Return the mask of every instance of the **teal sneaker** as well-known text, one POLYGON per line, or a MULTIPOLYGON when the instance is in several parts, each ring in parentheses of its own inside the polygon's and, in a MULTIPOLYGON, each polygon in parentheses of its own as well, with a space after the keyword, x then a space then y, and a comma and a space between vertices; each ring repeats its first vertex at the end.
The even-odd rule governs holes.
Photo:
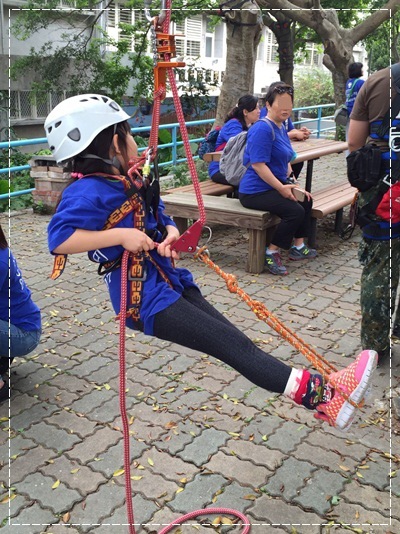
POLYGON ((269 254, 271 253, 266 253, 265 262, 265 264, 268 269, 272 274, 277 275, 287 275, 288 273, 286 268, 282 263, 281 257, 278 251, 276 253, 269 254))
POLYGON ((289 259, 293 261, 296 261, 315 258, 317 256, 317 252, 315 249, 309 248, 305 245, 300 249, 295 248, 297 247, 292 246, 289 252, 289 259))

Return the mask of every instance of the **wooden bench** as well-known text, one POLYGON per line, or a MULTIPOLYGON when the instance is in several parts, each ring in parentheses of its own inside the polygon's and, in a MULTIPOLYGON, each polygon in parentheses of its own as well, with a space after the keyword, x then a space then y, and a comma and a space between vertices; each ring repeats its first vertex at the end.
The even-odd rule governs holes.
MULTIPOLYGON (((244 208, 238 199, 205 195, 203 199, 208 222, 243 228, 248 230, 249 235, 248 254, 246 266, 247 271, 253 273, 261 273, 264 268, 266 244, 270 242, 275 227, 280 222, 280 218, 267 212, 244 208)), ((314 202, 312 212, 312 221, 308 244, 314 248, 316 239, 317 220, 322 218, 332 213, 336 213, 335 226, 335 231, 339 231, 341 227, 344 207, 351 204, 357 190, 349 185, 348 182, 343 182, 313 193, 314 202)), ((198 219, 199 215, 196 196, 191 192, 174 192, 163 196, 166 212, 173 217, 181 234, 188 228, 188 219, 198 219)))
POLYGON ((311 228, 308 243, 311 247, 315 247, 317 220, 322 218, 330 214, 335 213, 335 232, 339 233, 342 227, 343 215, 343 208, 351 204, 357 191, 357 189, 351 186, 347 180, 337 184, 333 185, 313 193, 313 203, 311 224, 311 228))
MULTIPOLYGON (((203 195, 216 196, 226 196, 231 194, 234 190, 233 186, 221 184, 214 182, 210 179, 208 179, 199 183, 201 191, 203 195)), ((161 194, 184 193, 195 193, 193 184, 183 186, 166 190, 161 194)))
MULTIPOLYGON (((247 229, 249 234, 248 255, 246 266, 247 271, 253 273, 260 273, 264 270, 265 256, 265 248, 273 229, 280 221, 279 217, 272 215, 268 212, 244 208, 238 199, 233 199, 225 197, 203 196, 207 217, 207 223, 215 223, 247 229)), ((182 233, 188 228, 188 219, 198 219, 199 215, 196 196, 189 193, 172 193, 162 197, 167 213, 172 216, 180 232, 182 233)))

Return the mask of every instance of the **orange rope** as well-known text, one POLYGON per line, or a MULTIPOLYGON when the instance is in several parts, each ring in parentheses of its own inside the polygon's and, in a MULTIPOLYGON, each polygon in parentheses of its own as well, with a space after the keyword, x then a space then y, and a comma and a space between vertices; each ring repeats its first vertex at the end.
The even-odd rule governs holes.
MULTIPOLYGON (((267 309, 264 304, 251 298, 243 289, 239 287, 236 276, 225 272, 211 260, 205 251, 207 247, 203 247, 198 250, 194 257, 200 259, 220 276, 225 280, 228 289, 231 293, 235 293, 244 301, 260 320, 262 320, 271 327, 309 360, 313 366, 323 377, 326 382, 330 382, 334 388, 336 383, 330 378, 330 373, 337 372, 337 368, 291 330, 267 309)), ((360 409, 363 404, 363 400, 359 405, 353 401, 339 388, 340 394, 352 405, 360 409)))

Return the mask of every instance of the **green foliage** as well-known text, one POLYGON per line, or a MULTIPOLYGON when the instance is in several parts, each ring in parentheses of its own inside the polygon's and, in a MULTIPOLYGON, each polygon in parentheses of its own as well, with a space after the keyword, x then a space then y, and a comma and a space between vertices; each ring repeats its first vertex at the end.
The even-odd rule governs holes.
MULTIPOLYGON (((169 168, 169 173, 174 175, 174 187, 178 187, 188 185, 193 182, 192 181, 187 163, 180 163, 179 165, 173 166, 169 168)), ((200 182, 205 181, 209 179, 207 168, 207 165, 201 160, 196 160, 195 164, 196 166, 197 174, 200 182)))
MULTIPOLYGON (((295 107, 315 106, 332 103, 334 100, 334 94, 331 74, 326 72, 321 69, 314 69, 309 71, 303 71, 296 76, 294 84, 295 92, 295 107)), ((332 110, 328 110, 327 114, 332 114, 332 110)))
MULTIPOLYGON (((20 12, 13 27, 13 32, 19 39, 25 39, 40 29, 46 28, 61 19, 64 27, 69 25, 72 30, 60 34, 58 43, 50 41, 46 43, 39 49, 31 48, 29 55, 16 60, 11 67, 11 78, 16 79, 25 76, 27 72, 35 74, 31 89, 37 94, 67 90, 74 94, 89 92, 104 93, 119 101, 126 95, 129 83, 133 79, 138 80, 133 96, 134 100, 151 96, 152 70, 152 60, 142 53, 146 48, 147 44, 145 36, 147 29, 138 24, 134 25, 120 24, 120 30, 124 38, 117 42, 97 25, 101 11, 96 11, 96 16, 87 19, 86 28, 82 27, 82 16, 73 11, 58 10, 58 0, 39 0, 28 3, 28 9, 20 12), (129 52, 131 38, 135 38, 136 53, 129 52), (105 52, 106 47, 113 48, 113 52, 105 52), (39 10, 45 5, 46 10, 39 10), (79 32, 76 28, 83 28, 79 32)), ((96 3, 82 0, 79 5, 83 8, 94 7, 96 3)))
POLYGON ((365 46, 368 53, 368 66, 370 73, 371 73, 384 68, 391 64, 395 63, 400 60, 398 44, 400 37, 400 13, 396 13, 390 20, 386 21, 365 39, 365 46))
MULTIPOLYGON (((209 71, 202 67, 196 67, 195 63, 192 63, 188 65, 187 76, 187 80, 181 80, 177 86, 181 94, 180 99, 185 117, 189 117, 193 120, 199 119, 202 112, 210 110, 214 107, 214 101, 209 95, 210 89, 219 85, 212 80, 209 71)), ((183 75, 185 71, 180 71, 183 75)))
MULTIPOLYGON (((146 56, 148 41, 147 35, 150 25, 139 22, 133 24, 119 23, 120 39, 116 42, 99 25, 99 20, 103 13, 104 3, 94 0, 79 0, 75 3, 71 1, 71 5, 81 9, 94 9, 85 19, 77 10, 59 10, 59 0, 30 0, 19 13, 12 29, 14 35, 20 39, 26 39, 40 30, 62 23, 65 33, 60 32, 59 39, 47 42, 39 49, 31 49, 29 56, 17 59, 12 66, 11 75, 14 80, 32 73, 36 76, 32 88, 37 94, 67 90, 72 94, 89 92, 104 93, 120 102, 123 96, 127 95, 129 83, 134 80, 131 98, 136 105, 142 99, 152 99, 153 89, 153 63, 151 57, 146 56), (135 40, 135 52, 130 52, 131 39, 135 40), (114 51, 105 52, 106 48, 114 51)), ((172 12, 172 19, 178 22, 189 16, 205 10, 218 7, 218 2, 211 0, 206 2, 198 0, 175 0, 172 12)), ((144 0, 130 0, 125 3, 126 8, 144 10, 144 0)), ((192 86, 189 80, 187 92, 193 106, 193 90, 200 94, 204 88, 192 86)), ((161 2, 151 2, 151 16, 159 15, 161 2)), ((193 109, 197 109, 197 99, 193 109)), ((110 2, 104 7, 109 8, 110 2)))
MULTIPOLYGON (((34 188, 34 179, 31 178, 29 170, 26 171, 14 172, 11 175, 10 185, 8 179, 0 180, 0 194, 7 194, 9 191, 9 184, 10 186, 10 192, 19 191, 34 188)), ((50 150, 41 150, 34 153, 27 154, 23 153, 17 149, 13 148, 9 160, 8 149, 0 151, 0 168, 5 168, 26 165, 33 155, 51 154, 50 150)), ((10 198, 10 210, 17 210, 24 209, 31 206, 33 202, 32 195, 28 194, 10 198)), ((8 211, 9 207, 9 199, 0 200, 0 212, 8 211)))
MULTIPOLYGON (((351 28, 358 24, 364 19, 367 14, 370 15, 371 1, 369 0, 352 0, 350 7, 348 0, 321 0, 321 8, 328 12, 331 11, 331 16, 337 16, 340 26, 344 28, 351 28)), ((296 23, 295 36, 295 51, 304 51, 307 41, 309 41, 322 44, 320 36, 312 29, 306 26, 302 26, 298 23, 296 23)), ((301 58, 301 54, 297 56, 301 58)))

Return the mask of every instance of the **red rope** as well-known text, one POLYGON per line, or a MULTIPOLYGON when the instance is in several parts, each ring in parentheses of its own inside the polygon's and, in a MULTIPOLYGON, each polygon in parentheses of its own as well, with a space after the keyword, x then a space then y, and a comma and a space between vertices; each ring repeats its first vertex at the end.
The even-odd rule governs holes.
POLYGON ((250 525, 245 515, 238 511, 227 508, 212 508, 208 509, 203 509, 194 511, 184 515, 179 518, 168 526, 161 530, 159 534, 166 534, 177 526, 182 524, 191 519, 198 517, 202 515, 224 515, 226 514, 235 516, 240 519, 243 523, 244 530, 243 528, 242 534, 247 534, 250 530, 250 525))
MULTIPOLYGON (((121 268, 121 304, 119 317, 120 321, 119 348, 119 368, 120 372, 119 393, 120 410, 123 430, 124 460, 125 491, 129 534, 136 534, 134 526, 134 519, 132 495, 130 461, 130 442, 129 427, 126 409, 126 347, 125 343, 126 335, 127 283, 129 251, 125 250, 123 254, 121 268)), ((227 514, 235 516, 243 521, 243 534, 247 534, 250 530, 250 525, 248 520, 245 515, 238 511, 226 508, 209 508, 194 511, 180 517, 161 531, 160 534, 165 534, 171 531, 175 526, 180 525, 186 521, 204 515, 227 514)))
POLYGON ((124 456, 125 491, 129 532, 131 534, 135 534, 134 523, 134 519, 131 482, 130 473, 130 442, 129 427, 126 409, 126 364, 125 359, 126 349, 125 345, 126 323, 127 295, 127 280, 129 252, 125 251, 122 258, 121 273, 121 304, 119 317, 120 321, 119 344, 119 369, 120 373, 119 388, 119 393, 120 411, 122 420, 123 434, 124 456))

